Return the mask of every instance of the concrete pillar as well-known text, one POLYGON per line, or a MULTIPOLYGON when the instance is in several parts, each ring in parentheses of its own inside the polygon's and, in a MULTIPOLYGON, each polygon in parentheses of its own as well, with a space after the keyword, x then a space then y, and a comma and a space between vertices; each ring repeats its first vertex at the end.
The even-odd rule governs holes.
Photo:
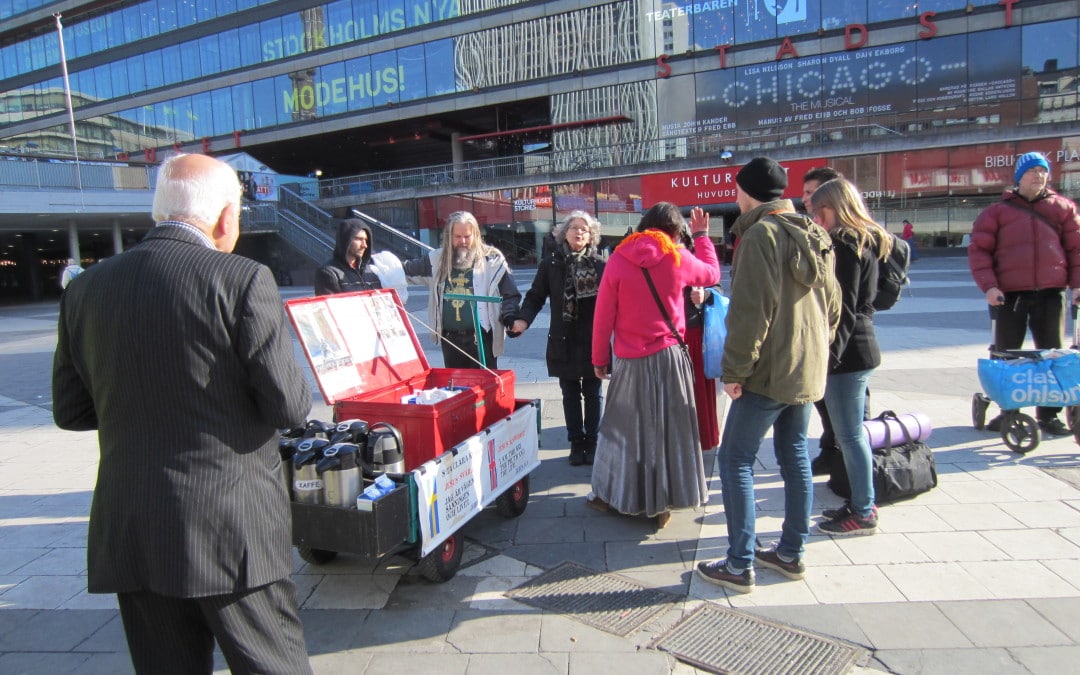
POLYGON ((78 229, 75 220, 69 220, 68 231, 69 257, 74 259, 81 264, 81 251, 78 234, 78 229))
POLYGON ((460 132, 455 131, 451 133, 451 151, 452 163, 454 167, 455 180, 459 180, 463 179, 461 166, 463 162, 463 150, 461 141, 458 140, 460 136, 460 132))
POLYGON ((115 256, 123 252, 123 240, 119 219, 113 219, 112 226, 113 252, 115 256))

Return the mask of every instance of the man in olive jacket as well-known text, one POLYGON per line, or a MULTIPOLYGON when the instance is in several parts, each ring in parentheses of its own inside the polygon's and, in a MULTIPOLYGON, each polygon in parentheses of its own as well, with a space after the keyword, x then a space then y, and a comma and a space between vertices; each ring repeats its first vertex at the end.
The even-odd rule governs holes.
POLYGON ((734 255, 726 340, 722 362, 724 389, 732 401, 720 447, 721 477, 729 545, 726 560, 700 563, 698 572, 707 580, 742 594, 754 590, 753 562, 775 569, 790 578, 803 578, 803 548, 808 535, 813 492, 806 435, 813 403, 824 395, 831 340, 839 321, 840 302, 828 232, 796 212, 791 201, 781 198, 787 185, 786 171, 772 159, 759 156, 737 173, 737 202, 742 213, 732 228, 739 240, 734 255), (785 511, 781 540, 775 549, 755 551, 755 507, 752 466, 768 428, 774 429, 774 446, 784 479, 785 511))

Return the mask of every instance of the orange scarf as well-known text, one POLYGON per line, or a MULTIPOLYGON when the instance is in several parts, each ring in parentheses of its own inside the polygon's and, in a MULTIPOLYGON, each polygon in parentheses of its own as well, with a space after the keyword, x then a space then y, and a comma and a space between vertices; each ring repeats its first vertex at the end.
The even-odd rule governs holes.
POLYGON ((680 245, 676 245, 668 235, 659 230, 653 229, 649 229, 645 231, 632 234, 626 237, 621 244, 629 243, 643 238, 647 238, 655 240, 659 246, 662 253, 673 255, 675 264, 677 267, 681 265, 681 256, 680 251, 683 247, 680 245))

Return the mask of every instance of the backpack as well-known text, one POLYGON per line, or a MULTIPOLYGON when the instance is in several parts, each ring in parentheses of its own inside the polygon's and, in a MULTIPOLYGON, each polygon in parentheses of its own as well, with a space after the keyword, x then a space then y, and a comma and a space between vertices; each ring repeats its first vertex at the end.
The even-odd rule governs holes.
POLYGON ((909 244, 895 234, 889 233, 893 241, 893 247, 888 257, 884 260, 879 261, 879 276, 877 293, 872 304, 875 310, 887 310, 893 307, 899 299, 904 286, 909 282, 907 274, 910 265, 911 253, 909 244))

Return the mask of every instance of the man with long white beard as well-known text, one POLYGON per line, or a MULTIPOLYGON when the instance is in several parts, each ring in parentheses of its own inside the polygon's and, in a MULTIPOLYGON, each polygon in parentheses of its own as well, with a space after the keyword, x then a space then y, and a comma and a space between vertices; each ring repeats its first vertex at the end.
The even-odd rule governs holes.
POLYGON ((443 299, 446 293, 502 297, 502 303, 480 302, 478 306, 486 366, 497 369, 497 357, 502 354, 506 336, 515 337, 527 328, 526 322, 519 317, 521 296, 504 256, 498 249, 484 244, 478 222, 472 213, 460 211, 449 215, 443 234, 443 246, 419 258, 403 262, 403 267, 410 283, 429 285, 428 324, 433 330, 433 338, 441 345, 445 368, 477 368, 480 361, 477 337, 470 303, 463 300, 443 299))

